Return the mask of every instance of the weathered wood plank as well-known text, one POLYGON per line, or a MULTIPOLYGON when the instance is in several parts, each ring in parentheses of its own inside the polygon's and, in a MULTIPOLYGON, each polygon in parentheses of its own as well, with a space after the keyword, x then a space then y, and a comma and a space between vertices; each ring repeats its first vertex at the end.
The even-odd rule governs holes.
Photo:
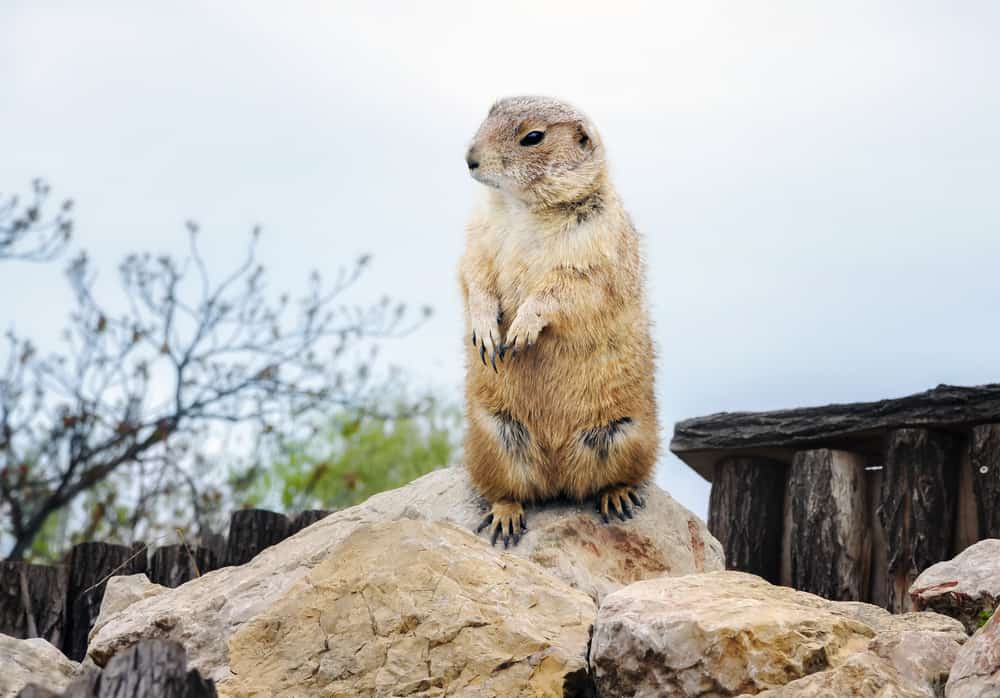
POLYGON ((909 611, 912 606, 907 590, 920 572, 935 563, 950 558, 954 538, 959 472, 965 443, 963 438, 954 434, 923 429, 900 429, 890 433, 887 444, 879 509, 879 518, 887 540, 888 553, 886 591, 887 609, 896 612, 909 611))
POLYGON ((790 463, 795 451, 811 448, 837 448, 879 456, 884 433, 888 430, 911 427, 929 428, 938 430, 963 429, 987 423, 1000 422, 1000 383, 976 387, 939 386, 932 390, 902 398, 870 402, 752 413, 723 413, 681 421, 676 426, 670 449, 704 477, 710 480, 714 463, 735 450, 741 455, 758 455, 775 458, 790 463))
POLYGON ((865 456, 827 448, 797 452, 790 470, 788 481, 791 529, 789 538, 790 572, 792 586, 833 600, 860 601, 868 597, 868 578, 871 541, 868 535, 868 504, 866 494, 865 456))
POLYGON ((291 523, 285 515, 261 509, 244 509, 233 512, 230 519, 230 525, 225 565, 241 565, 248 562, 264 549, 282 541, 290 535, 291 523))
POLYGON ((979 539, 1000 538, 1000 424, 991 424, 977 427, 973 429, 970 441, 970 468, 977 512, 979 539))
POLYGON ((41 637, 58 647, 62 640, 68 572, 65 566, 34 565, 21 561, 0 561, 0 633, 19 638, 41 637))
POLYGON ((764 459, 743 458, 736 457, 725 460, 717 465, 710 498, 708 525, 710 532, 722 543, 728 568, 753 573, 775 583, 779 583, 786 468, 784 464, 764 459))
POLYGON ((93 542, 85 542, 74 546, 69 556, 69 569, 66 602, 66 621, 62 649, 66 656, 76 661, 81 661, 85 655, 89 632, 98 615, 106 586, 106 578, 110 575, 127 575, 145 572, 147 565, 147 557, 144 543, 136 543, 130 546, 93 542))

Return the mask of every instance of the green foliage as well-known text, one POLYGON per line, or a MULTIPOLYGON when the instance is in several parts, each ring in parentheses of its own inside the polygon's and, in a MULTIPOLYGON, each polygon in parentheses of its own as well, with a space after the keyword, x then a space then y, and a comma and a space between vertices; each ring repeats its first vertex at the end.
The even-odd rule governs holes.
POLYGON ((449 464, 456 449, 460 420, 457 410, 442 408, 432 402, 430 408, 418 414, 388 419, 356 411, 341 414, 309 441, 285 444, 278 458, 270 467, 235 473, 229 482, 235 493, 244 492, 239 502, 244 506, 259 506, 279 508, 290 512, 311 509, 339 509, 361 502, 376 493, 401 486, 435 469, 449 464))
POLYGON ((991 618, 994 612, 986 610, 981 610, 978 616, 977 628, 982 628, 991 618))

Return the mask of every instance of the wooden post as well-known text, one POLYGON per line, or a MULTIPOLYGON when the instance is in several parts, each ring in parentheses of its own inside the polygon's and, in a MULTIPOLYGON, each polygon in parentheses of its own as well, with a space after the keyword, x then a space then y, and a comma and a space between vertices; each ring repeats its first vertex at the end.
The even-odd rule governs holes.
POLYGON ((291 528, 290 520, 282 514, 260 509, 244 509, 233 512, 231 516, 226 558, 226 565, 241 565, 248 562, 264 549, 281 541, 289 536, 291 528))
POLYGON ((774 583, 780 582, 780 570, 784 493, 787 467, 783 463, 759 457, 731 457, 717 464, 710 497, 708 528, 723 545, 727 568, 756 574, 774 583))
POLYGON ((0 561, 0 633, 22 639, 41 637, 58 647, 62 638, 67 579, 67 569, 63 566, 34 565, 21 561, 0 561))
POLYGON ((974 427, 970 441, 970 449, 971 475, 976 503, 979 539, 1000 538, 1000 423, 974 427))
POLYGON ((867 580, 871 543, 867 535, 868 527, 864 457, 850 452, 828 449, 798 451, 791 466, 788 485, 791 511, 790 566, 792 586, 833 600, 856 601, 867 599, 867 580))
POLYGON ((294 534, 301 530, 326 517, 333 512, 326 510, 306 510, 301 512, 292 518, 290 535, 294 534))
POLYGON ((64 654, 75 661, 81 661, 85 656, 89 632, 97 618, 108 576, 129 575, 144 572, 148 566, 144 543, 125 546, 94 542, 86 542, 75 545, 69 555, 65 634, 62 647, 64 654))
POLYGON ((895 613, 912 610, 908 589, 919 573, 931 565, 950 557, 955 533, 958 478, 962 458, 963 440, 955 434, 921 429, 900 429, 889 432, 880 498, 879 519, 885 533, 888 549, 886 607, 895 613))
POLYGON ((202 547, 191 547, 181 544, 159 547, 150 557, 148 575, 151 582, 172 588, 176 587, 219 566, 217 559, 210 549, 202 547))

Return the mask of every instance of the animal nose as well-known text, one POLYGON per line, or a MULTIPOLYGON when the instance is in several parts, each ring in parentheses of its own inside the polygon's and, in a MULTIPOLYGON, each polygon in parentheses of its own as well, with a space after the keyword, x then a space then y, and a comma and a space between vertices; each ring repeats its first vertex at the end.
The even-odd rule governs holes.
POLYGON ((479 162, 471 157, 472 156, 467 156, 466 159, 467 164, 470 171, 479 168, 479 162))

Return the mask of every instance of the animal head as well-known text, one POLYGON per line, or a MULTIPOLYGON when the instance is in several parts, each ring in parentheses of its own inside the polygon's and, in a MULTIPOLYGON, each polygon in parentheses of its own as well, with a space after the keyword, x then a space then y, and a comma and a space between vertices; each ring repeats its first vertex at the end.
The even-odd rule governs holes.
POLYGON ((530 205, 555 205, 584 198, 598 188, 605 171, 604 151, 599 135, 593 125, 581 111, 566 103, 549 97, 521 96, 501 99, 494 104, 475 136, 467 152, 466 159, 471 176, 479 182, 498 189, 530 205))

